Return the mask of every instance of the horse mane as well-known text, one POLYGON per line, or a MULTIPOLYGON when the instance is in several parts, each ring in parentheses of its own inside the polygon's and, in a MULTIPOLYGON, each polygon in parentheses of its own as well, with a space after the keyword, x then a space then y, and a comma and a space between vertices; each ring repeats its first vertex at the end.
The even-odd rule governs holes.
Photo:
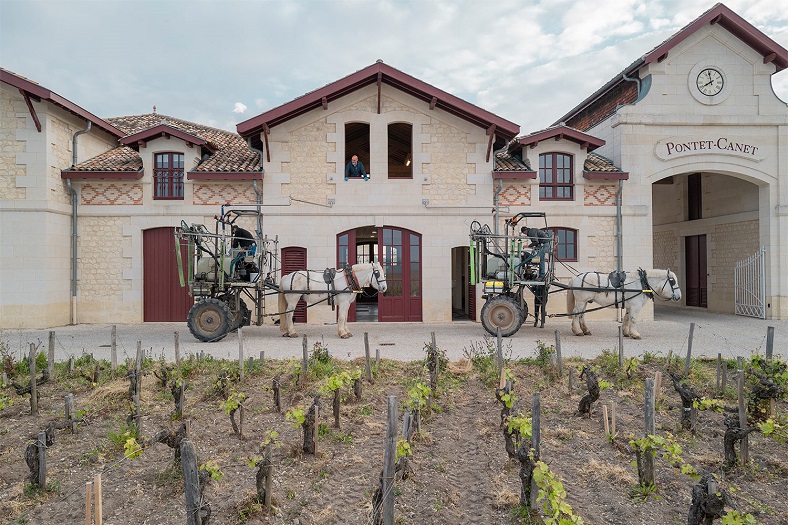
MULTIPOLYGON (((665 269, 645 269, 647 277, 652 278, 664 278, 669 270, 665 269)), ((637 272, 627 272, 630 273, 637 274, 637 272)))

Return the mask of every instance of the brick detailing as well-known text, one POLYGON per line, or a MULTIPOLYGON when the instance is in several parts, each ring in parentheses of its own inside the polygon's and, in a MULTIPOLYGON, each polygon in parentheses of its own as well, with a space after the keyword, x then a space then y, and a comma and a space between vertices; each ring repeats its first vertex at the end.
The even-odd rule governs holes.
POLYGON ((674 231, 666 231, 654 232, 653 237, 653 264, 654 268, 672 269, 674 272, 679 273, 679 269, 682 268, 679 250, 679 240, 674 231))
POLYGON ((467 154, 476 152, 476 145, 468 142, 468 133, 432 118, 430 124, 423 125, 421 132, 430 135, 430 142, 422 145, 423 151, 431 154, 431 163, 422 165, 425 174, 430 174, 430 184, 424 186, 423 195, 430 198, 431 204, 456 205, 463 205, 467 203, 467 197, 475 194, 475 186, 467 184, 467 176, 472 173, 476 173, 476 164, 466 162, 467 154))
MULTIPOLYGON (((589 251, 593 253, 588 255, 588 267, 596 271, 607 272, 616 268, 616 244, 615 240, 616 222, 616 217, 594 217, 589 220, 591 227, 591 231, 587 232, 587 246, 594 249, 589 251)), ((581 261, 583 256, 582 249, 582 244, 578 241, 578 257, 581 261)), ((583 235, 584 232, 578 230, 578 236, 583 235)))
POLYGON ((734 270, 737 262, 755 253, 760 248, 759 237, 759 220, 732 223, 715 225, 711 233, 706 235, 709 252, 708 263, 709 274, 716 277, 713 284, 715 294, 727 294, 732 298, 734 294, 734 270))
POLYGON ((586 131, 602 120, 615 113, 618 106, 633 103, 637 100, 637 83, 628 81, 623 81, 607 93, 601 98, 582 110, 566 122, 567 125, 582 131, 586 131))
POLYGON ((27 111, 21 96, 13 93, 3 85, 0 90, 0 199, 22 200, 26 198, 26 188, 17 188, 16 183, 17 177, 27 175, 26 166, 16 164, 16 154, 26 152, 26 142, 17 140, 17 129, 26 129, 26 117, 17 117, 17 112, 27 111))
POLYGON ((237 183, 194 184, 194 205, 219 205, 229 203, 237 204, 256 203, 256 195, 250 182, 241 184, 237 183))
POLYGON ((616 206, 616 201, 617 185, 613 184, 592 185, 586 184, 584 187, 584 206, 616 206))
POLYGON ((142 205, 143 193, 142 185, 138 183, 134 183, 114 182, 115 183, 87 183, 83 185, 80 192, 81 205, 142 205))
POLYGON ((505 188, 499 194, 499 202, 501 205, 518 206, 529 206, 531 203, 531 185, 527 183, 513 183, 503 187, 505 188))
POLYGON ((132 280, 123 278, 123 271, 132 268, 132 257, 121 255, 132 252, 132 238, 123 235, 123 228, 132 221, 127 217, 104 217, 82 217, 79 221, 78 252, 79 256, 78 266, 79 270, 78 293, 82 299, 97 299, 103 301, 112 300, 123 301, 123 292, 132 290, 132 280))

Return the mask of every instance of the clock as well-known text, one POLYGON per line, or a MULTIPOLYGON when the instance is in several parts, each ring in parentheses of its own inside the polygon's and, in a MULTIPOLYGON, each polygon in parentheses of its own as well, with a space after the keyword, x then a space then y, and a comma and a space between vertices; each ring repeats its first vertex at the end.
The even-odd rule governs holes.
POLYGON ((711 68, 703 68, 698 74, 696 80, 696 87, 701 94, 707 96, 714 96, 719 94, 724 88, 724 79, 721 73, 717 69, 711 68))

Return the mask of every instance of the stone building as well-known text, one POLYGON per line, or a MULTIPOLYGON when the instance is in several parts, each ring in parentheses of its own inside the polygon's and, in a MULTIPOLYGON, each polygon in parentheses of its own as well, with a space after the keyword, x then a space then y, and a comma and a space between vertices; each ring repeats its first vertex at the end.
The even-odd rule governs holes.
MULTIPOLYGON (((183 321, 192 301, 177 279, 172 230, 182 222, 211 224, 222 203, 262 203, 265 234, 278 237, 284 269, 318 269, 373 259, 387 261, 388 293, 360 300, 351 320, 434 322, 476 318, 481 307, 480 290, 468 283, 468 230, 474 221, 493 225, 495 202, 503 219, 524 210, 545 211, 560 242, 559 278, 570 277, 572 270, 667 267, 677 270, 688 304, 733 313, 733 268, 737 261, 765 247, 765 316, 788 319, 788 133, 788 107, 771 91, 770 76, 788 66, 788 52, 720 3, 641 58, 547 129, 520 135, 519 126, 380 61, 238 125, 237 134, 154 113, 102 119, 24 77, 1 69, 2 123, 0 166, 0 328, 57 326, 72 323, 183 321), (345 167, 355 154, 370 177, 345 179, 345 167), (621 196, 621 250, 617 249, 617 197, 621 196)), ((309 323, 332 322, 336 313, 324 306, 308 310, 309 323)), ((551 299, 550 312, 562 312, 563 300, 551 299)))

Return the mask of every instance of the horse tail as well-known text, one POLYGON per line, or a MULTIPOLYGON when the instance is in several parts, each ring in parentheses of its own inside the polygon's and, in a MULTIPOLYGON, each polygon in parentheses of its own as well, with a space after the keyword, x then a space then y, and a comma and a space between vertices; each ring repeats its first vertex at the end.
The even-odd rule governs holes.
POLYGON ((567 310, 566 314, 572 314, 574 310, 575 306, 575 301, 574 290, 571 289, 571 287, 575 287, 573 279, 570 283, 570 289, 567 290, 566 302, 567 310))
POLYGON ((278 304, 280 324, 280 331, 283 333, 287 333, 289 330, 289 326, 287 326, 287 321, 288 317, 286 313, 284 313, 287 309, 287 302, 284 293, 279 292, 278 295, 278 304))

